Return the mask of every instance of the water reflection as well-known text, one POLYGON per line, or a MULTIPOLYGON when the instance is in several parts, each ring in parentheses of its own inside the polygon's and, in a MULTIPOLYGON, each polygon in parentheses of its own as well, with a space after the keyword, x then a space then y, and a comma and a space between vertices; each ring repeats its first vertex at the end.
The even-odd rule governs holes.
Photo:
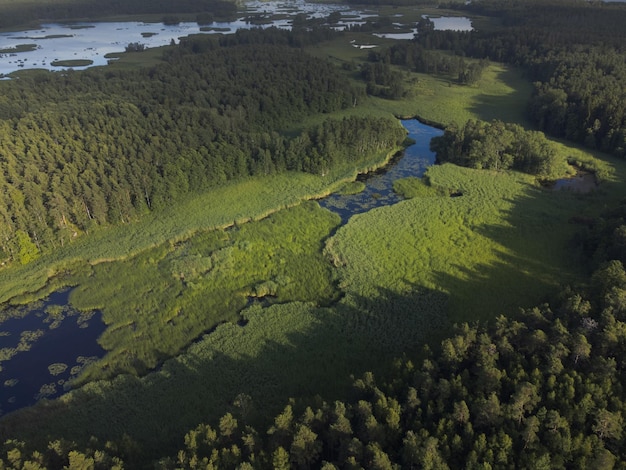
POLYGON ((353 195, 334 194, 320 201, 320 205, 339 214, 344 224, 352 215, 365 212, 377 207, 394 204, 403 199, 393 191, 393 182, 398 179, 411 176, 420 177, 424 174, 425 170, 435 162, 435 155, 430 149, 430 141, 432 137, 443 135, 443 131, 422 123, 416 119, 411 120, 402 120, 402 125, 407 129, 409 138, 413 139, 415 143, 405 149, 396 161, 377 172, 362 175, 358 178, 366 183, 365 189, 360 193, 353 195))
MULTIPOLYGON (((247 3, 238 20, 227 22, 215 22, 205 28, 194 22, 183 22, 176 25, 165 25, 161 23, 127 22, 79 22, 68 24, 44 24, 41 29, 28 31, 0 33, 0 77, 19 70, 32 69, 62 70, 67 68, 82 70, 89 67, 107 65, 111 59, 106 54, 123 52, 129 43, 140 43, 149 48, 164 46, 193 34, 229 34, 241 29, 272 26, 289 29, 294 15, 302 13, 309 18, 324 18, 334 12, 341 12, 341 20, 332 27, 342 30, 349 26, 363 23, 369 18, 375 18, 377 14, 365 10, 359 11, 345 5, 310 3, 300 0, 287 2, 257 1, 247 3), (90 61, 89 65, 55 66, 54 61, 90 61)), ((470 30, 471 25, 470 19, 461 17, 431 17, 436 29, 470 30)), ((378 37, 398 39, 412 39, 416 31, 413 24, 395 23, 398 33, 377 34, 378 37)))
POLYGON ((41 398, 53 398, 59 396, 66 390, 71 379, 77 376, 84 367, 104 355, 105 351, 97 342, 97 338, 101 335, 105 328, 99 312, 81 313, 68 306, 69 290, 55 293, 43 301, 20 307, 6 307, 0 311, 0 415, 33 404, 41 398))

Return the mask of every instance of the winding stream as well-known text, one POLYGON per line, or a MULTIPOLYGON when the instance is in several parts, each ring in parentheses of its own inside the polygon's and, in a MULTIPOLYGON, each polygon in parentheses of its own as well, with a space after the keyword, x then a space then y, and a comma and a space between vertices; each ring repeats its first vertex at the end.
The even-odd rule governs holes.
POLYGON ((413 139, 415 143, 404 150, 399 157, 394 159, 391 164, 375 172, 361 175, 356 179, 365 183, 365 189, 357 194, 349 195, 333 194, 319 201, 320 205, 341 215, 342 221, 345 224, 352 215, 362 213, 377 207, 395 204, 403 198, 393 191, 393 184, 395 180, 411 176, 416 177, 421 177, 427 168, 435 163, 435 154, 429 149, 430 141, 433 137, 442 135, 443 131, 425 124, 415 119, 401 121, 402 125, 407 129, 409 138, 413 139))
MULTIPOLYGON (((22 307, 6 307, 0 311, 0 415, 31 405, 41 398, 55 398, 65 392, 71 379, 77 376, 85 365, 103 356, 106 352, 96 341, 106 328, 99 312, 82 313, 71 308, 68 301, 70 289, 53 294, 45 300, 22 307)), ((431 138, 444 132, 415 120, 402 120, 402 124, 416 143, 408 147, 387 166, 372 173, 361 175, 358 179, 365 184, 365 189, 357 194, 349 195, 333 194, 319 201, 321 206, 338 213, 345 224, 352 215, 365 212, 374 208, 397 203, 403 198, 395 193, 392 187, 395 180, 411 176, 421 177, 427 168, 434 163, 435 155, 429 148, 431 138)))

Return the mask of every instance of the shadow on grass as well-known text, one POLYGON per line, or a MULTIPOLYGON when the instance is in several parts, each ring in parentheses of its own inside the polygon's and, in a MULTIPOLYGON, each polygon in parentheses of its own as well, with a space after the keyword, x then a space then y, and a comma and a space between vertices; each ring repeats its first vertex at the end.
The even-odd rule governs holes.
POLYGON ((496 243, 498 247, 491 261, 470 266, 455 265, 453 269, 435 272, 435 283, 450 294, 451 322, 459 322, 491 319, 501 314, 508 315, 513 314, 521 308, 528 308, 548 301, 565 286, 576 284, 584 279, 585 270, 580 249, 573 244, 576 233, 586 231, 586 226, 574 223, 577 219, 587 220, 599 214, 604 204, 601 199, 593 195, 582 195, 564 191, 555 192, 531 186, 512 202, 511 208, 502 215, 503 223, 475 226, 472 230, 496 243))
POLYGON ((580 278, 581 269, 567 242, 580 227, 568 222, 575 215, 593 216, 604 207, 600 197, 550 193, 530 187, 503 217, 507 224, 472 227, 477 232, 496 241, 503 248, 494 262, 458 268, 461 275, 453 276, 446 272, 435 273, 440 291, 405 284, 400 293, 381 289, 368 298, 348 294, 333 308, 315 308, 311 304, 297 303, 252 308, 244 313, 248 322, 244 328, 230 323, 219 327, 178 357, 164 363, 161 369, 142 378, 122 375, 111 382, 91 383, 65 397, 8 415, 0 421, 0 439, 25 439, 45 448, 47 441, 63 438, 84 442, 93 434, 102 442, 127 436, 141 446, 141 452, 125 457, 127 462, 148 465, 160 456, 173 455, 183 446, 183 435, 202 421, 216 426, 218 418, 230 410, 237 415, 233 402, 239 393, 251 396, 253 409, 246 419, 262 433, 292 397, 312 397, 318 394, 326 400, 341 399, 350 391, 351 375, 358 376, 367 370, 383 376, 393 358, 417 349, 426 341, 437 342, 449 324, 444 312, 451 306, 468 314, 452 321, 489 319, 501 313, 509 314, 518 307, 536 305, 558 289, 559 284, 574 282, 580 278))
POLYGON ((520 72, 510 68, 505 68, 496 74, 497 80, 504 87, 511 90, 505 93, 499 90, 498 92, 477 94, 472 100, 473 103, 469 109, 482 120, 489 121, 496 119, 506 122, 510 122, 519 124, 528 128, 533 128, 526 116, 526 109, 528 100, 532 92, 532 85, 527 81, 521 77, 520 72))
POLYGON ((128 464, 143 466, 162 456, 174 456, 183 445, 184 434, 203 421, 217 427, 217 420, 228 411, 241 418, 233 403, 238 394, 244 393, 252 397, 252 408, 245 420, 263 432, 292 397, 312 398, 318 395, 326 400, 345 399, 351 387, 351 375, 359 376, 367 370, 383 376, 393 360, 409 350, 418 348, 447 323, 442 311, 447 299, 442 292, 418 290, 401 295, 382 290, 375 299, 349 298, 332 308, 316 308, 306 304, 277 305, 266 309, 254 308, 249 313, 246 327, 229 324, 223 325, 178 357, 166 362, 160 370, 144 377, 120 376, 113 381, 91 383, 59 400, 40 403, 36 406, 7 415, 0 422, 0 440, 23 439, 44 449, 48 441, 63 438, 83 443, 93 434, 101 444, 109 440, 120 440, 124 435, 140 445, 141 453, 123 456, 128 464))

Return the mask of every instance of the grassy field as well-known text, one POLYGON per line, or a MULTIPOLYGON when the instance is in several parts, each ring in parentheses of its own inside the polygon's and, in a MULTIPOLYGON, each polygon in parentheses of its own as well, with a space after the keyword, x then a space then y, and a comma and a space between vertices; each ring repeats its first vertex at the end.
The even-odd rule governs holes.
MULTIPOLYGON (((583 227, 568 222, 575 216, 592 217, 624 197, 625 163, 555 142, 565 158, 598 169, 603 182, 594 193, 553 192, 539 186, 533 177, 516 173, 478 171, 447 165, 431 167, 424 182, 402 181, 397 189, 413 199, 356 216, 329 238, 337 218, 312 203, 281 211, 311 197, 338 189, 357 174, 351 167, 324 178, 299 174, 250 179, 195 196, 177 206, 126 225, 90 234, 67 248, 22 267, 0 270, 0 299, 25 301, 66 284, 80 284, 71 301, 82 308, 101 307, 109 327, 102 340, 112 352, 101 365, 133 372, 108 380, 93 381, 61 398, 3 417, 0 438, 51 439, 61 436, 81 442, 94 433, 100 440, 119 439, 123 434, 144 447, 143 457, 162 456, 175 449, 184 432, 201 422, 213 422, 227 411, 235 410, 234 401, 241 392, 252 397, 251 422, 261 422, 282 409, 289 398, 321 395, 328 400, 345 396, 352 375, 371 369, 382 375, 393 358, 437 340, 451 322, 485 320, 542 302, 560 285, 579 281, 581 270, 576 253, 568 250, 568 240, 583 227), (223 320, 228 320, 143 377, 133 375, 177 352, 203 330, 223 320), (270 307, 257 302, 246 308, 246 298, 268 296, 270 307), (164 336, 172 343, 158 348, 164 336)), ((387 101, 370 98, 343 113, 415 116, 445 124, 461 124, 468 119, 497 119, 524 124, 524 105, 532 87, 515 70, 493 63, 476 86, 458 86, 447 78, 406 74, 412 93, 405 100, 387 101)), ((340 63, 363 60, 367 52, 351 46, 349 39, 364 39, 358 35, 330 43, 315 53, 340 63)), ((387 156, 372 156, 372 167, 387 156)))
POLYGON ((161 245, 129 259, 95 265, 89 276, 75 279, 78 286, 70 295, 70 304, 81 310, 101 309, 107 329, 98 341, 109 353, 82 376, 83 380, 110 378, 122 373, 144 374, 162 360, 177 355, 193 338, 225 321, 238 322, 239 313, 254 298, 269 304, 296 301, 312 301, 323 304, 335 300, 338 293, 333 285, 331 267, 322 256, 322 242, 340 221, 339 216, 322 209, 313 201, 276 213, 260 221, 248 223, 226 230, 216 230, 200 233, 185 242, 161 245))
POLYGON ((533 178, 515 173, 500 173, 466 169, 447 164, 430 168, 426 174, 431 185, 457 197, 426 194, 390 207, 381 208, 352 218, 328 243, 327 247, 333 259, 339 260, 340 285, 347 293, 363 299, 376 299, 381 291, 401 296, 424 290, 441 292, 446 304, 439 307, 453 322, 483 320, 540 302, 560 284, 576 281, 580 272, 577 261, 568 250, 568 241, 578 228, 567 223, 568 219, 579 212, 584 205, 571 193, 551 192, 537 186, 533 178))
MULTIPOLYGON (((69 282, 67 276, 76 270, 87 269, 89 265, 132 257, 145 250, 167 243, 175 243, 189 238, 198 231, 225 227, 263 218, 278 210, 296 205, 303 200, 319 197, 329 193, 356 177, 358 169, 353 167, 338 170, 323 177, 300 173, 294 173, 254 178, 229 184, 203 194, 191 196, 185 201, 157 213, 151 213, 134 222, 93 232, 69 245, 23 266, 14 266, 0 270, 0 303, 11 299, 15 302, 24 302, 39 298, 69 282)), ((378 166, 388 158, 388 154, 374 155, 363 168, 378 166)))
MULTIPOLYGON (((455 78, 443 75, 433 76, 409 72, 404 68, 396 67, 397 71, 403 74, 408 96, 400 100, 390 100, 370 98, 352 112, 374 114, 390 114, 406 117, 419 117, 425 120, 445 125, 455 124, 462 125, 469 119, 491 120, 496 119, 529 127, 529 123, 525 115, 526 103, 532 92, 532 84, 523 78, 520 70, 498 63, 492 63, 484 72, 480 80, 472 86, 457 84, 455 78)), ((353 33, 326 44, 321 48, 308 51, 315 55, 326 58, 341 66, 348 64, 354 65, 367 60, 369 50, 356 48, 354 44, 372 44, 382 47, 393 44, 393 40, 373 37, 369 34, 353 33)), ((353 73, 351 79, 356 79, 357 73, 353 73)))

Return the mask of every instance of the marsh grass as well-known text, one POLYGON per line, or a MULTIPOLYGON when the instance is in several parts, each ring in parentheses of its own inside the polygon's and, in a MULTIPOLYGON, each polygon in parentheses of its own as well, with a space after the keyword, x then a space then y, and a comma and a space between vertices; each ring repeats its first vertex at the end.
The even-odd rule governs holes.
POLYGON ((418 197, 446 197, 457 192, 446 188, 432 186, 428 178, 406 177, 393 182, 393 191, 407 199, 418 197))
POLYGON ((358 181, 354 181, 345 184, 341 187, 337 193, 343 195, 353 195, 361 193, 366 187, 365 183, 358 181))
POLYGON ((330 265, 322 255, 322 241, 341 220, 338 215, 322 209, 313 201, 271 215, 263 220, 201 233, 183 242, 163 244, 129 259, 95 265, 89 277, 78 280, 79 286, 71 292, 70 303, 81 310, 101 309, 107 329, 98 341, 109 352, 101 361, 86 371, 83 380, 115 376, 123 372, 143 374, 163 360, 177 354, 195 338, 223 322, 240 320, 239 313, 252 298, 264 297, 268 303, 296 301, 309 301, 327 304, 337 297, 330 265))
POLYGON ((317 198, 335 191, 346 182, 354 180, 359 172, 369 168, 376 168, 398 149, 394 149, 388 153, 375 154, 359 168, 351 167, 339 168, 324 177, 301 173, 288 173, 280 175, 252 178, 232 183, 201 194, 193 195, 177 204, 158 212, 148 213, 138 220, 122 225, 98 229, 51 253, 41 256, 27 265, 13 266, 0 270, 0 302, 27 303, 44 297, 51 292, 64 286, 73 285, 90 270, 92 266, 104 262, 124 259, 136 256, 145 250, 167 243, 176 243, 190 238, 199 231, 221 228, 261 219, 281 209, 297 205, 303 200, 317 198))
POLYGON ((352 218, 327 244, 327 252, 339 267, 340 285, 347 293, 374 300, 381 289, 400 294, 418 289, 444 292, 447 303, 444 309, 453 322, 489 319, 496 315, 538 303, 559 285, 577 281, 581 273, 574 256, 568 250, 568 242, 578 228, 568 223, 569 217, 589 208, 586 200, 571 194, 544 191, 530 176, 514 173, 470 170, 447 164, 432 167, 426 172, 431 187, 452 189, 459 197, 431 197, 429 189, 420 187, 414 198, 389 207, 380 208, 352 218))
POLYGON ((88 66, 94 63, 92 60, 84 59, 70 59, 66 60, 57 60, 51 61, 50 65, 57 67, 75 67, 88 66))

